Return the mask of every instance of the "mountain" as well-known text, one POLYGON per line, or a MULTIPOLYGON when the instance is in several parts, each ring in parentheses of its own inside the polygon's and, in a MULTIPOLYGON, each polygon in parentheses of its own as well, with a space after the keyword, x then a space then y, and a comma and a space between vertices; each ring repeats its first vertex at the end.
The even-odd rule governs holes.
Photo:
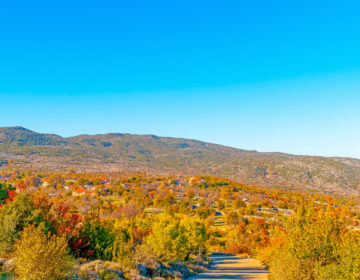
POLYGON ((37 133, 22 127, 4 127, 0 129, 0 144, 6 144, 14 146, 59 146, 64 145, 68 143, 65 139, 59 136, 51 134, 43 134, 37 133))
POLYGON ((348 158, 301 156, 279 153, 263 153, 238 149, 189 139, 162 137, 151 135, 137 135, 117 133, 112 133, 100 135, 82 135, 66 138, 57 135, 37 133, 21 127, 5 127, 0 129, 0 165, 11 159, 19 165, 35 168, 45 168, 55 170, 62 170, 71 168, 80 171, 98 171, 121 172, 145 171, 150 174, 167 175, 183 175, 202 174, 222 176, 248 184, 253 184, 293 189, 307 189, 340 194, 357 195, 360 182, 360 160, 348 158))

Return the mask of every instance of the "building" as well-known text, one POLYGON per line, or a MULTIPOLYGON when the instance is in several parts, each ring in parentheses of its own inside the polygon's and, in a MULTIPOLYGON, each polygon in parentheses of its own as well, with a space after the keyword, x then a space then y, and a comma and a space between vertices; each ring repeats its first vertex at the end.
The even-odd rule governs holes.
POLYGON ((197 176, 194 176, 189 179, 189 184, 199 183, 203 182, 203 179, 201 177, 197 176))
POLYGON ((83 188, 76 188, 78 189, 74 190, 72 194, 74 195, 72 196, 84 195, 86 192, 87 191, 83 188))

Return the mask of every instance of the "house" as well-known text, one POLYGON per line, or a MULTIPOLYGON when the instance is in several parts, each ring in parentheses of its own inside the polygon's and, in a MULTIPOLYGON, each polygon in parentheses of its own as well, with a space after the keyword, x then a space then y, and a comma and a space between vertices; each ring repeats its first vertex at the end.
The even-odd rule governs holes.
POLYGON ((91 188, 92 186, 87 184, 82 187, 87 190, 91 188))
POLYGON ((108 184, 110 182, 110 178, 106 177, 101 177, 100 179, 102 184, 108 184))
POLYGON ((92 196, 95 196, 95 190, 88 190, 87 193, 88 193, 92 196))
POLYGON ((189 184, 198 183, 204 182, 202 181, 204 180, 200 177, 198 176, 194 176, 189 179, 189 184))
POLYGON ((83 188, 76 188, 78 189, 74 190, 72 194, 74 195, 72 196, 84 195, 86 192, 87 191, 83 188))
POLYGON ((169 181, 168 179, 168 184, 180 185, 178 184, 180 184, 180 180, 178 179, 170 179, 169 181))

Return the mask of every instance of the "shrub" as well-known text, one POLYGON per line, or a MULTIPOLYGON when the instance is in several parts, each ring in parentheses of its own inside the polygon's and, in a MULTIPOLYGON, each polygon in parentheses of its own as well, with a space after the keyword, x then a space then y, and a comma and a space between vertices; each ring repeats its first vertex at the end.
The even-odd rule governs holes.
POLYGON ((67 246, 67 242, 63 237, 59 237, 54 235, 46 234, 38 227, 32 225, 24 229, 20 239, 15 243, 15 271, 19 278, 19 279, 34 280, 52 280, 63 279, 71 274, 74 263, 72 258, 68 253, 67 246))
POLYGON ((338 256, 337 261, 326 266, 320 268, 316 279, 325 280, 329 279, 338 280, 347 279, 351 280, 360 279, 360 241, 359 236, 355 236, 350 233, 344 240, 342 245, 338 252, 338 256))

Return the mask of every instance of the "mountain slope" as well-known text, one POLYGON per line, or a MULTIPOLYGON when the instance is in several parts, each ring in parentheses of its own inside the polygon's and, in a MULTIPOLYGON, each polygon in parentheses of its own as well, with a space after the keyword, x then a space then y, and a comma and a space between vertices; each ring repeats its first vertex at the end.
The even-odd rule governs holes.
POLYGON ((38 133, 19 127, 13 128, 0 128, 0 159, 14 159, 21 164, 38 168, 62 169, 71 167, 80 171, 143 171, 156 174, 182 174, 186 175, 197 174, 206 174, 222 176, 249 184, 255 184, 288 188, 305 188, 344 194, 357 194, 357 189, 360 183, 360 160, 348 158, 333 158, 306 156, 300 156, 278 153, 261 153, 254 151, 249 151, 187 139, 162 137, 151 135, 137 135, 114 133, 99 135, 82 135, 66 138, 55 135, 38 133))
POLYGON ((0 144, 5 144, 15 146, 59 146, 68 144, 68 141, 61 137, 56 135, 50 134, 43 134, 37 133, 22 127, 4 127, 0 129, 0 144))

